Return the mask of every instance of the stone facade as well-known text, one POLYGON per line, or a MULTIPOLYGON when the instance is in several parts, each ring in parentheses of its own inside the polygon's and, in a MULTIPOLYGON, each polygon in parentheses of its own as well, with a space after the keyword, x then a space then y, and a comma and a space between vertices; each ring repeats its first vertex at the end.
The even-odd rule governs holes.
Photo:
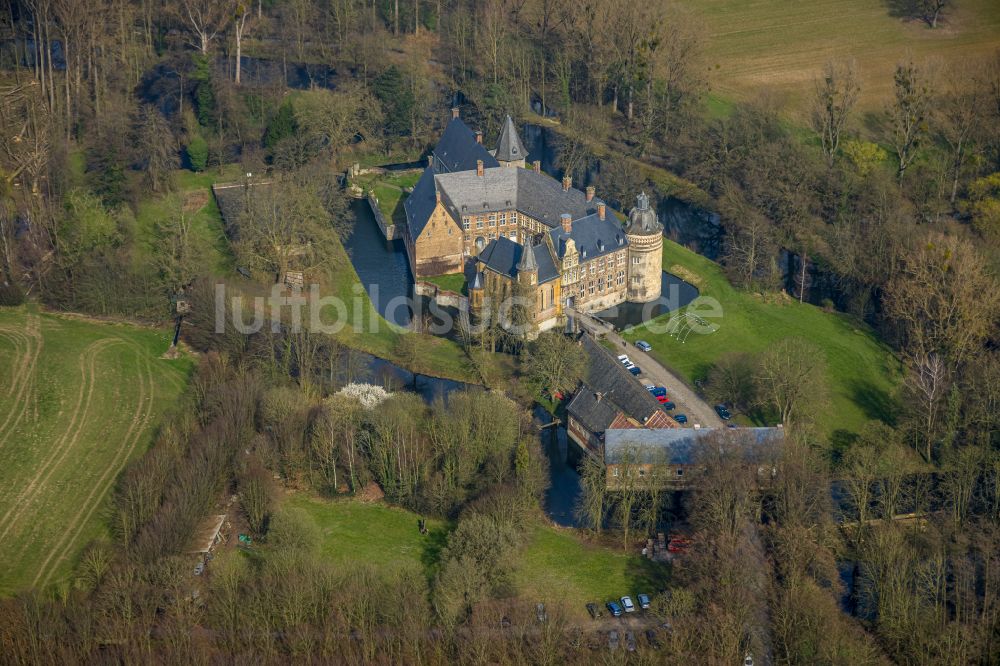
POLYGON ((569 177, 559 182, 542 173, 536 161, 531 169, 524 169, 526 151, 508 117, 496 150, 485 155, 479 138, 455 116, 435 150, 431 162, 406 203, 407 223, 403 233, 415 278, 460 272, 475 260, 476 278, 470 286, 469 298, 471 309, 482 308, 485 293, 494 295, 531 292, 535 302, 532 318, 538 331, 553 327, 562 320, 566 307, 594 313, 628 301, 642 303, 660 297, 662 276, 662 228, 643 193, 624 227, 590 186, 583 192, 573 187, 569 177))

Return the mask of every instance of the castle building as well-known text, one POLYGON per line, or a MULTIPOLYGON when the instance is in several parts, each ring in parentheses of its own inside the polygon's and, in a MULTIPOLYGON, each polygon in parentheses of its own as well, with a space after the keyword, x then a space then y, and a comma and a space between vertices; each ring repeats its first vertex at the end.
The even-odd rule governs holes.
POLYGON ((532 319, 536 332, 558 325, 566 306, 593 313, 627 301, 645 303, 660 297, 662 274, 662 228, 645 194, 641 194, 625 225, 590 186, 583 191, 573 187, 569 176, 559 181, 541 172, 539 161, 526 169, 527 151, 510 116, 505 119, 495 151, 490 152, 482 145, 482 134, 469 129, 455 111, 404 208, 407 222, 402 235, 415 279, 465 271, 468 264, 474 264, 473 278, 469 286, 471 308, 481 307, 487 295, 520 294, 534 300, 532 319))

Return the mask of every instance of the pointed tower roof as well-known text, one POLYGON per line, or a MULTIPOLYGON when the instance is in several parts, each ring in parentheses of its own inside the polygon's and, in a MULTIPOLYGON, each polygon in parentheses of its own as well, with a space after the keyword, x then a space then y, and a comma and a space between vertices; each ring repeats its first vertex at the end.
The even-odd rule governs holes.
POLYGON ((643 192, 637 196, 637 206, 632 209, 629 214, 629 223, 625 233, 632 235, 649 235, 662 233, 662 227, 659 222, 656 213, 649 205, 649 197, 643 192))
POLYGON ((507 115, 501 131, 496 150, 495 157, 498 161, 505 162, 512 162, 526 159, 528 152, 519 138, 515 125, 510 115, 507 115))
POLYGON ((519 272, 537 272, 538 266, 533 248, 529 246, 524 246, 521 254, 521 258, 516 267, 519 272))

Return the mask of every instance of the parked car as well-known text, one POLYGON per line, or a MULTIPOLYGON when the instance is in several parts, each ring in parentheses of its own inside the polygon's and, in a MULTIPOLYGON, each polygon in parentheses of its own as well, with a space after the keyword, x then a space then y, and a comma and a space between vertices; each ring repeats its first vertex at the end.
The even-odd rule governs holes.
POLYGON ((628 368, 629 372, 635 376, 637 376, 642 373, 641 372, 641 368, 639 366, 633 365, 632 366, 628 368))
POLYGON ((596 619, 602 615, 597 604, 593 603, 587 603, 586 607, 592 619, 596 619))
POLYGON ((636 609, 631 597, 627 596, 623 596, 620 600, 622 606, 625 612, 628 613, 634 612, 636 609))
POLYGON ((724 404, 720 404, 715 406, 715 410, 721 419, 726 420, 731 420, 731 414, 724 404))
POLYGON ((687 423, 688 419, 686 415, 682 414, 677 414, 673 416, 673 417, 675 421, 681 424, 683 424, 687 423))
POLYGON ((674 410, 677 406, 672 401, 668 401, 661 404, 664 410, 670 411, 674 410))
POLYGON ((643 340, 640 340, 635 343, 636 348, 637 348, 644 352, 648 352, 652 351, 652 346, 647 342, 643 340))
POLYGON ((647 389, 655 396, 667 396, 667 391, 665 387, 657 386, 647 389))
POLYGON ((649 645, 651 649, 658 650, 662 645, 662 644, 658 637, 655 629, 648 629, 645 633, 646 638, 649 645))
POLYGON ((631 630, 625 630, 625 637, 626 649, 630 652, 634 652, 637 646, 636 641, 634 634, 631 630))
POLYGON ((619 646, 619 633, 615 630, 610 630, 608 636, 608 645, 610 650, 616 650, 619 646))
POLYGON ((631 364, 631 361, 627 355, 621 355, 617 358, 622 364, 627 366, 631 364))
POLYGON ((645 610, 650 608, 651 602, 649 595, 644 593, 637 594, 637 600, 640 608, 645 610))
POLYGON ((745 656, 744 662, 744 666, 753 666, 754 664, 752 653, 748 652, 747 652, 745 656))
POLYGON ((547 619, 547 615, 544 603, 538 603, 536 606, 536 615, 537 619, 540 623, 544 623, 547 619))
POLYGON ((669 402, 670 402, 667 396, 665 395, 658 395, 660 396, 655 396, 655 397, 659 404, 665 404, 669 402))
POLYGON ((194 569, 194 575, 201 576, 204 570, 205 566, 204 562, 199 561, 196 565, 194 569))
POLYGON ((620 617, 622 614, 622 609, 616 601, 607 602, 606 607, 613 617, 620 617))

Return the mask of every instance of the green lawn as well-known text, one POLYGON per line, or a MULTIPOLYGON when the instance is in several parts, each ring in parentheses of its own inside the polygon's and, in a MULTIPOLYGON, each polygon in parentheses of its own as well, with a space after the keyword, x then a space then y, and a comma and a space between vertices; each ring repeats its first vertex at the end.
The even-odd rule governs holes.
MULTIPOLYGON (((829 436, 857 432, 865 421, 875 418, 892 420, 893 394, 900 378, 900 365, 891 352, 868 327, 843 314, 830 313, 811 305, 774 296, 766 300, 758 295, 738 291, 730 285, 719 265, 670 241, 665 241, 663 268, 697 284, 702 296, 714 298, 721 307, 722 317, 705 320, 719 327, 716 332, 702 335, 692 332, 683 342, 665 332, 655 333, 650 330, 651 325, 665 330, 669 315, 627 332, 624 336, 631 341, 644 338, 654 346, 653 355, 666 366, 677 372, 688 382, 704 377, 715 361, 723 354, 735 351, 760 352, 779 339, 796 336, 808 339, 823 349, 826 357, 832 400, 830 408, 819 416, 820 425, 829 436)), ((696 301, 688 311, 706 314, 709 307, 702 301, 696 301)))
POLYGON ((530 531, 528 545, 519 556, 517 579, 519 594, 531 600, 561 603, 578 616, 586 615, 585 604, 592 601, 599 604, 629 594, 662 592, 669 580, 669 569, 637 555, 627 555, 620 549, 586 543, 576 531, 538 524, 530 531))
POLYGON ((81 550, 95 538, 107 535, 107 499, 124 464, 145 452, 163 415, 184 391, 193 363, 191 359, 165 360, 159 357, 168 349, 171 331, 103 323, 38 312, 26 307, 0 310, 0 477, 0 595, 67 580, 81 550))
POLYGON ((195 257, 200 272, 217 276, 231 275, 235 268, 233 255, 224 231, 222 219, 215 199, 211 192, 211 186, 218 181, 232 180, 238 177, 238 165, 227 165, 222 171, 215 169, 198 173, 180 169, 173 174, 173 191, 159 195, 154 194, 138 204, 136 218, 136 248, 134 260, 138 266, 150 266, 155 248, 161 242, 157 233, 157 226, 164 221, 184 215, 190 223, 190 231, 194 239, 195 257))
POLYGON ((748 100, 765 93, 780 101, 787 101, 796 114, 804 119, 813 80, 829 59, 856 58, 862 78, 861 109, 878 110, 891 93, 893 67, 909 53, 919 61, 935 56, 953 62, 973 57, 991 55, 1000 45, 1000 4, 994 0, 964 0, 948 4, 939 28, 932 30, 922 22, 890 16, 889 3, 878 0, 812 0, 806 3, 783 0, 680 0, 704 26, 707 76, 713 95, 748 100))
MULTIPOLYGON (((519 595, 528 600, 562 604, 579 616, 586 615, 585 604, 589 601, 601 602, 632 593, 660 591, 666 586, 669 570, 635 555, 627 556, 618 549, 585 543, 574 531, 536 524, 529 529, 526 545, 517 556, 516 582, 519 595)), ((297 493, 284 499, 285 506, 304 510, 317 525, 322 536, 320 551, 325 558, 344 565, 370 564, 387 575, 409 568, 419 569, 429 576, 433 575, 450 528, 445 521, 428 519, 429 535, 421 535, 417 528, 418 514, 380 502, 364 502, 354 499, 324 499, 297 493)))
POLYGON ((442 289, 466 295, 467 294, 465 274, 461 273, 455 273, 421 278, 422 281, 433 283, 442 289))
POLYGON ((418 514, 380 502, 364 502, 349 498, 331 500, 299 494, 284 499, 285 505, 303 510, 313 519, 323 537, 320 550, 323 556, 333 562, 346 565, 369 564, 388 575, 408 568, 419 568, 431 576, 447 537, 448 525, 443 521, 428 518, 428 535, 420 535, 418 528, 418 514))

